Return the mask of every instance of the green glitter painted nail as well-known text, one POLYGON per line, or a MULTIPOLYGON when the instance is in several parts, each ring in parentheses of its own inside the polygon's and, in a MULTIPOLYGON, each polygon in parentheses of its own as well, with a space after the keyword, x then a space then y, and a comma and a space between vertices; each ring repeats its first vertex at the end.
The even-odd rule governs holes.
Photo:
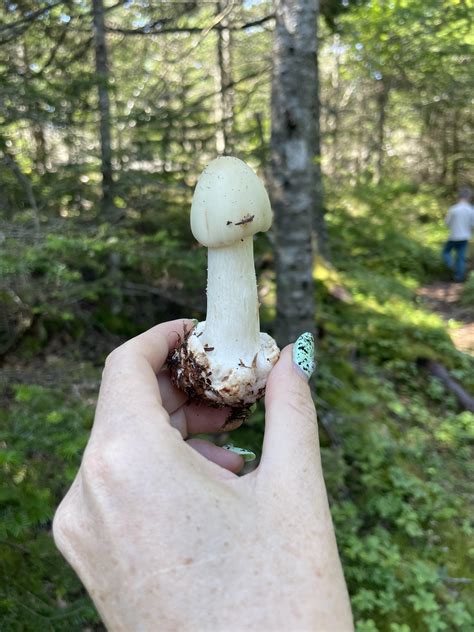
POLYGON ((225 449, 235 453, 243 457, 245 462, 250 462, 256 459, 256 454, 252 451, 237 447, 232 444, 227 444, 221 447, 225 449))
POLYGON ((293 348, 293 360, 296 365, 304 374, 308 381, 315 369, 314 351, 315 353, 314 338, 310 332, 305 332, 295 341, 293 348))

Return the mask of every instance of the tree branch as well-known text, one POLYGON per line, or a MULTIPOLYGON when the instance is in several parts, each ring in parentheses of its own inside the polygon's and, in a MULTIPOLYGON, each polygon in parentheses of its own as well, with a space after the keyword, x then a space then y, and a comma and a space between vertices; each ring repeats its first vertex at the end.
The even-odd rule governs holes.
POLYGON ((2 26, 0 26, 0 32, 6 31, 17 27, 25 23, 32 22, 45 13, 46 13, 57 6, 63 4, 67 0, 57 0, 57 1, 30 13, 24 16, 15 22, 5 24, 2 26))
POLYGON ((448 391, 454 395, 463 409, 474 413, 474 398, 468 393, 467 393, 459 383, 451 377, 447 369, 440 363, 432 360, 429 360, 422 362, 427 368, 429 372, 440 380, 448 391))
POLYGON ((142 27, 135 29, 129 29, 107 26, 105 30, 111 33, 117 33, 125 35, 136 36, 146 35, 147 36, 182 33, 189 34, 198 34, 208 30, 222 30, 225 28, 232 31, 239 31, 262 25, 269 21, 274 19, 274 15, 270 14, 262 18, 238 25, 223 27, 221 23, 219 22, 207 28, 193 27, 172 27, 156 28, 160 25, 165 24, 172 20, 166 19, 162 19, 156 20, 142 27))
POLYGON ((67 34, 67 25, 66 25, 53 48, 52 49, 47 59, 40 70, 34 74, 37 76, 43 74, 46 69, 52 64, 56 57, 58 51, 65 39, 67 34))

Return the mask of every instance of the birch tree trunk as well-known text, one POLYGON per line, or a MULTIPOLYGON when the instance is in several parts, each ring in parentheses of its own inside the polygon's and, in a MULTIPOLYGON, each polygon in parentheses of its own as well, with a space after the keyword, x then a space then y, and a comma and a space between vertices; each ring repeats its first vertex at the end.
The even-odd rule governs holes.
POLYGON ((113 187, 114 189, 112 162, 111 133, 111 120, 109 90, 109 75, 108 60, 104 21, 104 7, 103 0, 92 0, 92 8, 94 31, 95 59, 97 78, 100 127, 101 151, 102 195, 102 210, 105 215, 112 215, 114 210, 113 197, 113 187))
POLYGON ((277 309, 276 336, 279 343, 284 345, 305 331, 315 332, 315 306, 314 297, 312 232, 315 213, 321 214, 320 202, 322 189, 319 162, 316 154, 319 150, 317 48, 317 26, 318 0, 275 0, 276 25, 274 33, 272 91, 272 125, 270 149, 270 190, 275 217, 275 249, 277 284, 277 309))

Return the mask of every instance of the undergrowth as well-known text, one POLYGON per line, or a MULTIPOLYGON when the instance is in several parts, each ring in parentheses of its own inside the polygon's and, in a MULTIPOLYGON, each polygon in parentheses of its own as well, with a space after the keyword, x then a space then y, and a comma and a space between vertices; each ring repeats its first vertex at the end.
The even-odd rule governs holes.
MULTIPOLYGON (((472 603, 473 516, 469 482, 473 477, 474 414, 460 411, 452 395, 420 365, 420 359, 434 359, 444 364, 467 390, 474 390, 473 360, 454 349, 442 321, 419 302, 414 293, 419 285, 444 276, 438 252, 444 233, 442 219, 446 205, 436 192, 390 182, 375 188, 367 186, 329 196, 328 220, 333 255, 332 266, 318 259, 314 272, 317 286, 318 368, 314 386, 321 425, 322 460, 341 554, 359 632, 431 632, 473 629, 472 603)), ((0 256, 3 283, 0 293, 5 315, 0 327, 0 344, 5 368, 2 398, 0 467, 2 472, 0 551, 0 614, 3 630, 77 630, 100 625, 98 617, 75 576, 55 550, 50 533, 53 512, 74 476, 90 429, 101 364, 110 348, 156 321, 179 316, 201 316, 204 279, 204 249, 195 249, 185 228, 186 214, 173 208, 156 221, 149 217, 146 228, 132 223, 113 228, 105 224, 91 235, 68 220, 65 230, 53 230, 38 242, 9 237, 0 256)), ((235 443, 260 452, 264 414, 262 404, 247 423, 233 434, 235 443)), ((267 241, 257 243, 257 261, 266 266, 269 256, 267 241)), ((462 300, 470 301, 471 280, 462 300)), ((272 305, 266 305, 263 314, 272 314, 272 305)))

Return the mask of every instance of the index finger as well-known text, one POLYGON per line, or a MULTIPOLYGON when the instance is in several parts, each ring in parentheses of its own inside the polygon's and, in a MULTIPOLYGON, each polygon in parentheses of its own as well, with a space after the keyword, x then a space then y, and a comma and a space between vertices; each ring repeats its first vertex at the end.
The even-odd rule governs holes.
POLYGON ((123 424, 139 415, 155 418, 157 414, 166 414, 163 408, 156 374, 165 364, 169 351, 177 345, 192 325, 192 320, 181 319, 160 324, 121 345, 110 354, 106 361, 99 396, 94 427, 110 422, 123 424))

